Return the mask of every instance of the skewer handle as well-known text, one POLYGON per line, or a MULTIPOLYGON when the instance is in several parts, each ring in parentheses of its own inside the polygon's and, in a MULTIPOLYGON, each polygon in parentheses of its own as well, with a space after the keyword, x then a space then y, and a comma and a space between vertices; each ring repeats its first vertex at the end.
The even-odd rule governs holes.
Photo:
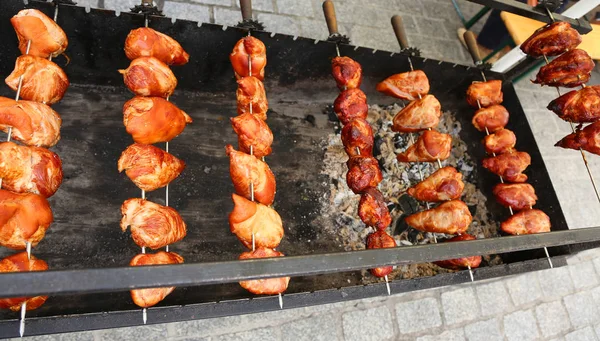
POLYGON ((403 50, 409 47, 406 33, 402 18, 400 15, 394 15, 391 19, 391 23, 395 34, 397 39, 400 46, 403 50))
POLYGON ((480 56, 478 47, 477 40, 473 32, 469 31, 466 31, 463 36, 467 45, 468 49, 475 64, 477 65, 482 63, 481 56, 480 56))
POLYGON ((242 19, 244 20, 248 20, 252 19, 252 4, 251 0, 241 0, 239 1, 242 14, 242 19))
POLYGON ((325 0, 322 5, 325 18, 329 32, 330 36, 334 35, 339 34, 336 15, 333 1, 329 0, 325 0))
POLYGON ((142 0, 142 5, 153 6, 153 0, 142 0))

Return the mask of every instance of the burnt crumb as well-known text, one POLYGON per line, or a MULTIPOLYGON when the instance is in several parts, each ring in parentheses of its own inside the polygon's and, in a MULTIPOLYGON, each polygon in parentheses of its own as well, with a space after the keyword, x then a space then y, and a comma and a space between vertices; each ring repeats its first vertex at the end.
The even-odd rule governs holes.
POLYGON ((305 119, 308 123, 310 123, 313 127, 316 126, 316 120, 315 116, 314 116, 310 114, 306 116, 305 119))

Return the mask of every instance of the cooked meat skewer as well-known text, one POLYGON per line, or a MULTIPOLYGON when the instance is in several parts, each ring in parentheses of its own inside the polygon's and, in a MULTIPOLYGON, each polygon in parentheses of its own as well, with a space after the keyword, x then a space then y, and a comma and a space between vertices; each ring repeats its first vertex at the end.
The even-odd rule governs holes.
POLYGON ((43 238, 47 229, 53 221, 53 215, 47 200, 43 196, 28 193, 18 194, 0 188, 0 230, 0 245, 9 248, 20 250, 26 249, 26 243, 31 243, 32 246, 36 246, 43 238))
POLYGON ((501 154, 512 151, 516 143, 516 137, 514 133, 510 130, 502 128, 496 131, 492 134, 486 135, 483 140, 487 154, 501 154))
POLYGON ((125 85, 135 94, 139 96, 144 96, 169 97, 174 91, 177 85, 177 80, 170 68, 158 59, 153 57, 140 57, 132 61, 127 69, 117 71, 123 75, 125 85))
POLYGON ((253 235, 254 237, 254 247, 276 248, 279 244, 284 234, 281 218, 275 210, 267 206, 248 200, 243 197, 236 194, 232 194, 232 198, 234 203, 234 208, 229 217, 229 221, 231 232, 236 235, 241 242, 248 248, 252 249, 253 245, 253 235))
POLYGON ((11 137, 28 145, 40 147, 50 147, 56 145, 60 138, 60 129, 62 121, 59 115, 47 105, 38 102, 21 100, 17 101, 4 97, 0 97, 0 129, 7 133, 11 128, 11 137))
POLYGON ((407 148, 404 152, 397 155, 398 162, 433 162, 447 159, 450 155, 452 140, 450 135, 438 132, 434 130, 426 130, 417 140, 416 142, 407 148))
MULTIPOLYGON (((157 304, 161 301, 173 291, 176 287, 168 287, 164 288, 160 288, 138 289, 129 291, 135 304, 142 308, 146 308, 151 307, 157 304)), ((181 264, 185 261, 178 253, 160 251, 154 254, 146 254, 144 253, 136 255, 130 262, 129 266, 145 266, 171 264, 181 264)))
POLYGON ((352 59, 348 57, 335 57, 332 61, 332 73, 335 80, 339 89, 342 90, 358 88, 362 81, 362 68, 360 64, 352 59))
POLYGON ((584 50, 579 49, 575 49, 564 53, 548 64, 540 68, 535 80, 531 81, 534 83, 556 87, 566 87, 571 88, 576 87, 588 82, 590 78, 590 72, 594 69, 595 65, 592 59, 584 50))
POLYGON ((123 111, 123 122, 128 133, 132 135, 134 142, 144 144, 151 144, 170 141, 182 132, 188 123, 192 122, 191 117, 170 102, 160 97, 146 97, 136 96, 124 104, 123 111))
POLYGON ((50 18, 37 9, 23 9, 11 18, 11 23, 17 35, 19 42, 19 48, 22 54, 27 54, 41 58, 56 57, 64 52, 68 45, 68 40, 66 35, 62 29, 50 18), (27 51, 27 45, 31 40, 29 51, 27 51))
POLYGON ((334 111, 342 124, 342 125, 346 125, 355 119, 366 119, 368 114, 368 108, 366 94, 357 88, 341 91, 340 93, 334 102, 334 111))
POLYGON ((342 128, 341 137, 346 152, 350 157, 355 156, 372 156, 372 152, 374 141, 373 133, 371 125, 364 119, 360 118, 357 118, 352 120, 342 128))
POLYGON ((600 119, 600 85, 596 85, 592 86, 588 86, 580 90, 573 90, 557 98, 550 102, 547 108, 557 114, 562 119, 569 122, 579 123, 594 122, 600 119))
POLYGON ((405 218, 406 223, 412 227, 425 232, 453 234, 461 234, 465 232, 472 221, 472 216, 466 204, 459 200, 454 200, 445 202, 434 208, 413 214, 405 218))
POLYGON ((266 54, 266 48, 263 42, 258 39, 251 36, 247 36, 239 40, 236 44, 230 56, 230 61, 234 70, 236 78, 246 77, 250 75, 250 70, 252 75, 260 80, 264 80, 264 69, 267 63, 266 54))
POLYGON ((385 230, 391 223, 392 219, 388 208, 384 198, 380 191, 372 187, 363 191, 359 204, 358 210, 358 214, 362 221, 368 226, 372 226, 379 230, 385 230))
POLYGON ((131 30, 126 39, 124 50, 128 59, 133 60, 142 57, 154 57, 168 65, 185 65, 189 60, 189 55, 176 40, 166 35, 151 28, 146 27, 142 27, 137 29, 131 30))
POLYGON ((439 123, 441 115, 441 105, 437 99, 432 95, 425 95, 424 97, 413 101, 403 108, 394 116, 393 121, 392 131, 409 133, 416 132, 436 127, 439 123))
POLYGON ((540 233, 543 232, 550 232, 551 226, 549 217, 543 212, 537 209, 525 209, 513 215, 501 224, 501 228, 504 232, 515 235, 540 233))
MULTIPOLYGON (((46 262, 31 255, 29 256, 26 251, 6 257, 0 261, 0 273, 17 272, 42 271, 48 271, 48 266, 46 262)), ((33 310, 38 308, 47 301, 48 296, 38 296, 34 297, 17 297, 0 299, 0 309, 9 309, 16 312, 20 310, 24 302, 26 302, 26 310, 33 310)))
POLYGON ((360 194, 369 188, 376 188, 383 178, 381 171, 380 172, 378 161, 374 158, 370 156, 351 156, 347 162, 348 171, 346 177, 348 187, 356 194, 360 194))
POLYGON ((555 146, 569 149, 573 149, 577 150, 581 148, 582 149, 594 154, 600 155, 600 120, 587 126, 581 130, 578 130, 574 133, 569 134, 555 144, 555 146))
POLYGON ((429 81, 425 73, 420 70, 413 70, 415 71, 406 72, 393 75, 387 78, 383 81, 377 84, 376 90, 390 96, 402 99, 402 100, 413 101, 426 96, 430 89, 429 81))
MULTIPOLYGON (((440 267, 454 270, 458 270, 468 268, 472 269, 480 266, 482 260, 482 256, 472 256, 468 257, 453 259, 432 262, 440 267)), ((446 242, 452 242, 463 241, 476 240, 476 238, 469 234, 465 233, 447 240, 446 242)))
POLYGON ((510 182, 514 182, 521 183, 527 181, 528 176, 522 173, 531 163, 531 159, 529 153, 512 150, 503 154, 492 157, 489 157, 483 160, 483 167, 487 169, 493 173, 498 175, 510 182))
POLYGON ((501 105, 491 105, 491 106, 478 109, 472 119, 472 123, 478 131, 483 131, 494 132, 505 127, 508 123, 509 119, 509 114, 505 107, 501 105))
POLYGON ((554 56, 559 55, 568 50, 571 50, 577 47, 582 41, 581 35, 566 22, 556 22, 545 26, 535 31, 526 41, 521 44, 521 49, 524 53, 533 57, 548 56, 554 56))
POLYGON ((13 72, 6 78, 5 83, 13 90, 17 92, 21 75, 22 81, 20 96, 22 99, 35 101, 50 105, 55 103, 61 100, 69 85, 69 81, 63 70, 56 64, 46 59, 29 55, 22 55, 17 58, 13 72))
POLYGON ((503 99, 502 86, 502 80, 491 80, 484 82, 473 82, 469 87, 467 91, 467 102, 472 106, 476 108, 487 107, 493 105, 502 103, 503 99))
POLYGON ((252 155, 260 158, 268 155, 272 152, 271 145, 273 141, 273 135, 270 129, 266 123, 258 117, 250 113, 246 113, 230 119, 234 130, 238 137, 238 146, 241 152, 248 153, 249 155, 252 147, 252 155))
MULTIPOLYGON (((291 277, 282 277, 280 278, 273 278, 245 281, 241 281, 240 284, 243 288, 256 295, 273 295, 280 294, 286 291, 291 277)), ((240 260, 251 259, 275 257, 284 257, 283 253, 264 247, 257 247, 255 250, 242 253, 239 258, 240 260)))
POLYGON ((414 186, 408 189, 408 194, 418 200, 429 202, 438 202, 457 199, 460 197, 464 189, 464 184, 462 180, 462 174, 457 171, 454 167, 447 166, 439 169, 427 178, 414 186))
POLYGON ((238 89, 236 93, 237 97, 237 111, 240 116, 246 113, 251 113, 263 120, 267 120, 268 103, 263 83, 256 77, 252 76, 238 78, 238 89))
POLYGON ((534 188, 530 184, 524 183, 509 184, 501 183, 494 186, 493 193, 495 196, 497 201, 504 206, 509 207, 514 210, 520 210, 531 207, 536 204, 537 198, 534 188))
POLYGON ((241 152, 235 150, 231 145, 226 145, 226 152, 230 159, 230 174, 236 193, 250 200, 253 199, 265 205, 270 205, 273 203, 276 190, 276 185, 275 178, 268 165, 263 161, 251 155, 241 152))
MULTIPOLYGON (((382 230, 378 230, 367 237, 367 249, 389 248, 396 247, 395 239, 382 230)), ((379 267, 370 269, 371 274, 377 277, 384 277, 390 274, 393 270, 393 266, 387 266, 385 267, 379 267)))

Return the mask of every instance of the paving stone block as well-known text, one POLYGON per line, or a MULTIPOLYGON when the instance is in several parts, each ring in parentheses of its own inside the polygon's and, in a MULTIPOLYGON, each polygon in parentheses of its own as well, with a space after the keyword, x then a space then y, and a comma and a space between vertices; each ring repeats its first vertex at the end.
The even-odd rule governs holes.
POLYGON ((328 32, 326 24, 324 21, 320 20, 305 18, 299 18, 298 21, 300 25, 300 35, 304 37, 317 39, 321 40, 325 40, 328 36, 328 32))
POLYGON ((433 17, 431 18, 418 18, 418 24, 417 26, 419 34, 424 35, 430 36, 438 38, 456 39, 456 32, 449 32, 446 30, 444 20, 433 17))
POLYGON ((572 332, 566 335, 565 336, 565 340, 568 341, 598 341, 598 339, 592 327, 585 327, 587 328, 580 329, 572 332))
POLYGON ((538 323, 542 335, 546 338, 560 334, 566 331, 570 328, 570 322, 566 311, 560 300, 548 303, 540 304, 535 310, 538 323))
POLYGON ((381 306, 376 308, 347 312, 342 315, 342 322, 344 337, 344 341, 353 341, 351 340, 363 341, 374 340, 374 341, 387 339, 394 336, 394 332, 391 314, 387 306, 381 306))
POLYGON ((443 292, 441 298, 444 316, 447 324, 450 325, 475 319, 480 315, 480 311, 473 288, 469 286, 451 291, 443 292))
POLYGON ((500 329, 499 321, 496 319, 489 319, 491 320, 477 322, 469 325, 465 326, 465 335, 468 341, 479 341, 483 340, 488 341, 503 341, 504 337, 500 329))
POLYGON ((591 291, 583 291, 564 297, 563 299, 569 315, 573 327, 580 328, 595 323, 600 320, 598 309, 593 299, 591 291))
POLYGON ((594 268, 594 264, 590 261, 587 262, 576 264, 569 266, 569 270, 575 287, 577 289, 584 289, 598 286, 598 276, 594 268))
POLYGON ((391 15, 389 11, 384 10, 380 7, 364 1, 358 0, 347 0, 342 4, 336 2, 336 14, 338 21, 343 23, 367 25, 373 27, 383 28, 391 31, 390 19, 391 15))
POLYGON ((104 0, 104 9, 108 9, 120 12, 129 12, 131 8, 135 6, 140 4, 140 1, 136 0, 104 0))
POLYGON ((419 337, 415 340, 418 341, 437 341, 441 340, 448 341, 465 341, 465 334, 463 330, 461 329, 452 329, 454 330, 449 330, 442 333, 443 334, 435 335, 431 335, 419 337))
POLYGON ((290 323, 285 324, 281 326, 282 338, 283 340, 306 341, 327 341, 340 339, 343 335, 339 335, 337 326, 338 326, 339 315, 326 314, 322 315, 300 320, 296 320, 290 323))
MULTIPOLYGON (((44 335, 40 336, 19 338, 9 339, 6 341, 95 341, 95 336, 93 331, 88 331, 86 332, 79 332, 59 334, 48 335, 44 335)), ((26 331, 27 333, 27 326, 26 331)))
POLYGON ((441 326, 442 324, 441 318, 438 305, 438 301, 434 298, 425 298, 423 299, 400 303, 397 304, 395 308, 396 312, 396 318, 399 328, 400 334, 409 334, 432 329, 441 326))
POLYGON ((234 26, 238 24, 242 19, 241 13, 239 9, 234 9, 218 7, 213 7, 214 19, 214 23, 229 26, 234 26))
MULTIPOLYGON (((196 3, 210 5, 217 5, 226 7, 230 7, 239 2, 236 0, 187 0, 196 3)), ((253 3, 253 8, 254 6, 254 0, 253 3)))
POLYGON ((155 340, 157 341, 166 339, 168 335, 166 324, 160 324, 156 325, 152 325, 135 327, 112 329, 97 331, 95 336, 99 336, 100 340, 106 340, 117 341, 121 340, 125 341, 134 340, 142 340, 150 341, 155 340))
POLYGON ((294 18, 286 16, 276 14, 266 13, 258 13, 257 19, 265 24, 267 31, 286 34, 294 36, 300 34, 300 31, 298 23, 294 18))
POLYGON ((75 2, 77 2, 77 6, 83 7, 98 8, 99 8, 98 4, 99 4, 98 0, 79 0, 75 2))
MULTIPOLYGON (((301 17, 315 17, 315 12, 313 9, 313 5, 311 1, 303 0, 304 1, 290 0, 276 0, 278 12, 280 13, 293 15, 301 17)), ((318 16, 323 17, 321 8, 319 7, 318 16)))
POLYGON ((514 304, 517 306, 523 305, 535 301, 541 297, 541 289, 538 282, 537 277, 534 273, 525 274, 516 276, 506 279, 506 285, 514 304))
POLYGON ((558 268, 550 269, 539 271, 537 273, 538 279, 544 298, 560 297, 565 296, 573 292, 574 288, 568 267, 560 267, 558 268))
POLYGON ((183 3, 166 1, 163 7, 163 12, 167 17, 198 22, 205 23, 210 23, 210 10, 208 6, 200 5, 195 5, 183 3))
POLYGON ((513 305, 509 295, 504 285, 503 281, 497 281, 486 284, 475 286, 475 288, 481 307, 481 311, 483 316, 495 315, 511 309, 513 305))
POLYGON ((599 323, 595 325, 595 329, 596 335, 599 339, 600 337, 600 323, 599 323))
MULTIPOLYGON (((266 341, 279 341, 279 327, 269 327, 267 328, 263 328, 246 331, 232 334, 228 334, 210 337, 210 341, 253 341, 257 340, 266 341)), ((202 333, 199 329, 197 332, 202 333)))
POLYGON ((422 6, 423 10, 423 16, 431 18, 442 19, 455 22, 459 18, 451 2, 437 2, 434 0, 421 0, 417 2, 422 6))
POLYGON ((355 25, 351 29, 350 36, 354 45, 389 51, 397 51, 399 48, 392 30, 386 31, 380 29, 367 26, 355 25))
POLYGON ((171 323, 169 329, 171 333, 169 336, 174 337, 190 336, 197 335, 198 331, 202 329, 202 336, 209 336, 231 332, 233 328, 244 323, 243 316, 238 316, 222 317, 206 319, 171 323))
MULTIPOLYGON (((273 5, 274 0, 252 0, 252 4, 253 10, 263 11, 270 12, 274 12, 274 3, 273 5)), ((239 8, 239 1, 234 1, 235 5, 235 6, 239 8)))
POLYGON ((518 311, 508 315, 504 316, 504 330, 507 341, 520 341, 535 340, 539 337, 539 333, 535 318, 531 310, 526 310, 524 311, 518 311))

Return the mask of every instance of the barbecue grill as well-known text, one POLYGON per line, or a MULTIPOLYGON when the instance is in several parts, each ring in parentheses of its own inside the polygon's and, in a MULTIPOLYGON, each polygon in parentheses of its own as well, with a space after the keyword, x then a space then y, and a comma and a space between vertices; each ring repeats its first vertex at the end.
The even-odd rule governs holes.
MULTIPOLYGON (((472 271, 474 281, 565 265, 565 256, 599 245, 600 227, 569 231, 547 172, 512 83, 503 83, 504 105, 512 115, 508 127, 518 136, 517 149, 530 153, 532 161, 527 173, 540 198, 536 206, 550 216, 553 232, 538 235, 508 236, 465 242, 433 244, 361 251, 343 252, 339 239, 314 223, 320 214, 319 198, 329 193, 328 178, 319 172, 323 163, 323 140, 336 129, 326 110, 338 93, 330 74, 330 59, 336 55, 336 43, 253 30, 253 34, 267 45, 266 85, 270 105, 269 124, 276 136, 269 162, 278 180, 276 207, 284 222, 286 233, 280 248, 288 257, 233 262, 243 249, 228 229, 227 214, 232 208, 230 194, 234 191, 228 177, 229 161, 222 147, 234 140, 228 118, 236 111, 235 89, 228 53, 238 40, 247 34, 246 29, 149 16, 149 26, 175 38, 191 55, 189 64, 173 69, 180 83, 172 100, 195 120, 171 145, 169 151, 187 162, 187 169, 170 187, 170 205, 178 209, 188 226, 188 236, 171 248, 185 257, 187 264, 128 268, 127 263, 139 250, 119 228, 121 202, 139 195, 139 191, 115 167, 120 154, 132 141, 122 125, 122 104, 131 97, 117 70, 130 64, 122 50, 128 31, 144 25, 144 15, 83 8, 61 3, 58 23, 69 37, 68 65, 63 57, 54 59, 68 74, 71 85, 63 100, 52 107, 62 115, 61 142, 53 149, 63 160, 65 179, 58 193, 49 199, 56 219, 45 238, 34 250, 36 256, 48 262, 51 272, 0 274, 1 297, 47 294, 51 296, 41 308, 27 312, 26 335, 32 335, 142 325, 142 311, 130 301, 128 289, 176 285, 177 289, 158 305, 147 310, 147 322, 151 324, 275 310, 280 309, 278 296, 253 296, 238 285, 238 280, 284 276, 293 276, 283 300, 283 308, 293 308, 388 294, 384 281, 364 285, 362 269, 385 265, 399 265, 476 255, 498 254, 503 264, 485 265, 472 271)), ((412 65, 430 75, 431 89, 446 110, 452 112, 463 127, 459 137, 467 144, 467 153, 476 161, 486 157, 480 142, 482 135, 470 123, 472 110, 465 100, 465 91, 472 81, 481 78, 481 69, 413 56, 412 65)), ((339 44, 339 54, 351 57, 363 66, 363 87, 370 104, 391 105, 395 100, 375 92, 375 84, 389 75, 411 69, 405 54, 339 44)), ((468 270, 389 281, 391 294, 472 281, 468 270)), ((0 32, 12 32, 9 18, 23 8, 36 8, 52 17, 55 5, 39 1, 22 2, 14 0, 0 3, 0 32)), ((9 75, 18 52, 15 34, 1 35, 0 75, 9 75)), ((0 311, 0 338, 19 336, 19 313, 0 311)), ((489 198, 497 178, 477 163, 475 186, 489 198)), ((505 208, 490 200, 485 205, 492 221, 502 222, 510 215, 505 208)), ((164 204, 164 190, 147 193, 149 200, 164 204)), ((504 75, 487 71, 487 79, 504 79, 504 75)), ((0 87, 0 96, 13 96, 7 87, 0 87)), ((1 258, 13 254, 12 250, 0 249, 1 258)))

